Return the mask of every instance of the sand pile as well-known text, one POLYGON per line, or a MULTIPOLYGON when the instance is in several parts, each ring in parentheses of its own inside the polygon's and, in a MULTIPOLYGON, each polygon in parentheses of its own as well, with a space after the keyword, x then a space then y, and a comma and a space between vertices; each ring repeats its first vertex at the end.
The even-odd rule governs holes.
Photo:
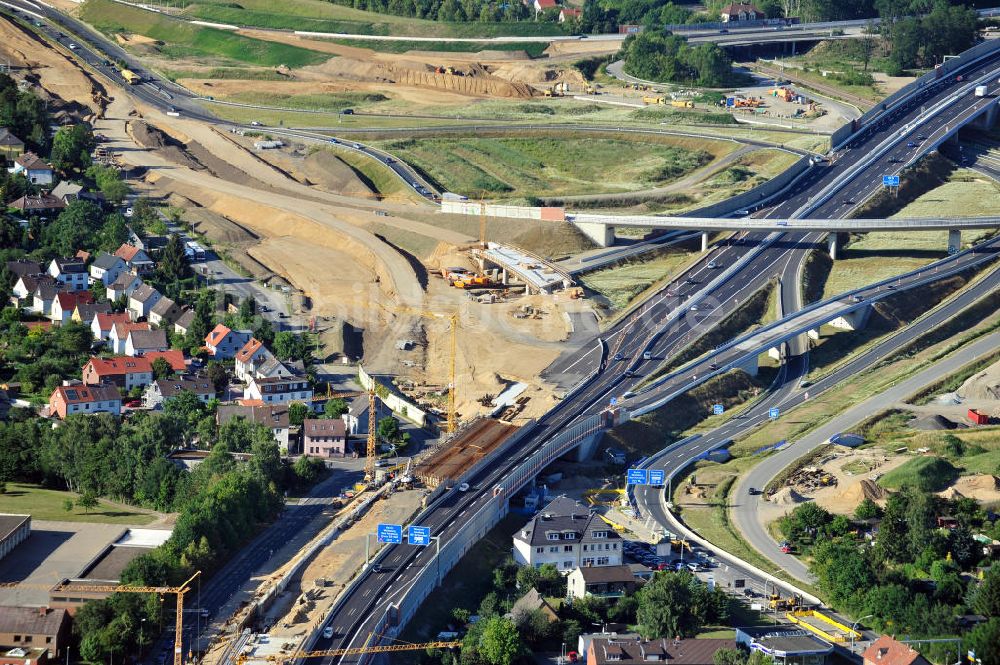
POLYGON ((126 123, 126 130, 136 143, 142 147, 158 152, 164 159, 195 170, 204 170, 205 166, 188 154, 182 145, 157 128, 153 127, 141 120, 131 120, 126 123))
POLYGON ((784 487, 773 494, 769 500, 773 503, 781 505, 792 505, 800 503, 807 500, 792 488, 788 487, 784 487))
POLYGON ((853 505, 860 503, 863 499, 869 499, 873 501, 877 501, 885 499, 887 492, 881 487, 874 482, 868 479, 862 479, 861 481, 850 486, 842 495, 843 500, 853 505))
POLYGON ((350 196, 365 198, 371 198, 373 194, 372 190, 361 181, 354 170, 332 152, 327 150, 318 150, 309 154, 303 159, 301 171, 310 184, 316 185, 325 190, 350 196))
POLYGON ((1000 363, 996 363, 968 378, 958 390, 958 394, 968 400, 1000 400, 1000 363))
POLYGON ((951 430, 957 427, 956 423, 941 415, 936 414, 934 415, 921 417, 912 419, 908 424, 909 428, 925 431, 930 431, 951 430))

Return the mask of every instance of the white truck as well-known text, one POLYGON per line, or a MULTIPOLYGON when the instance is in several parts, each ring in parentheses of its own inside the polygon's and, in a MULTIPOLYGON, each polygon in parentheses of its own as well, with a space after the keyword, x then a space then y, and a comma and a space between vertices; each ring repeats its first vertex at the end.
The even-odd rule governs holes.
POLYGON ((987 85, 980 85, 975 87, 975 97, 987 97, 987 85))

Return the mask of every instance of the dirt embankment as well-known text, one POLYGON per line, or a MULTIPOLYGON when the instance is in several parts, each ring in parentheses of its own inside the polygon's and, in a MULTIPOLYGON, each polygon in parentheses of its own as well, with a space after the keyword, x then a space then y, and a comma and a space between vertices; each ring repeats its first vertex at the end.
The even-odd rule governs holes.
POLYGON ((4 17, 0 17, 0 58, 12 67, 15 78, 22 79, 33 85, 33 91, 48 102, 50 112, 58 119, 65 114, 87 120, 103 115, 109 100, 108 95, 104 87, 76 64, 70 57, 52 48, 33 33, 4 17))

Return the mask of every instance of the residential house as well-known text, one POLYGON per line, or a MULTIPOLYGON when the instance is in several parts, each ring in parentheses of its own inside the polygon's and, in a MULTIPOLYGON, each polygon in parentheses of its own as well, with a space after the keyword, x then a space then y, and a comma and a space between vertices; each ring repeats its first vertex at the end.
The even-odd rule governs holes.
POLYGON ((173 324, 175 333, 183 335, 187 335, 188 332, 195 318, 195 313, 193 309, 187 309, 182 312, 177 320, 173 324))
POLYGON ((533 7, 536 14, 547 10, 554 9, 558 8, 558 3, 554 0, 533 0, 533 7))
POLYGON ((111 303, 105 302, 78 303, 76 308, 71 316, 72 320, 85 325, 86 327, 90 328, 97 314, 107 314, 111 312, 111 303))
POLYGON ((57 197, 67 204, 76 200, 78 196, 83 190, 83 186, 70 181, 62 180, 50 191, 51 195, 57 197))
POLYGON ((751 4, 743 3, 735 3, 723 7, 720 13, 720 18, 722 23, 732 23, 750 21, 760 21, 765 19, 766 15, 755 6, 751 4))
POLYGON ((244 390, 244 399, 251 399, 260 400, 266 404, 311 401, 313 397, 313 392, 307 379, 300 375, 287 375, 261 378, 251 377, 244 390))
POLYGON ((61 658, 71 639, 70 629, 71 625, 68 613, 65 609, 54 609, 39 607, 0 606, 0 646, 7 648, 44 648, 49 659, 54 660, 61 658))
POLYGON ((126 339, 125 349, 124 354, 132 357, 145 355, 151 352, 166 351, 170 348, 165 331, 161 329, 131 329, 126 339))
POLYGON ((153 380, 153 372, 151 362, 148 358, 142 357, 117 356, 110 358, 92 357, 82 369, 82 380, 85 385, 94 386, 104 384, 112 384, 126 391, 130 391, 134 388, 149 385, 153 380))
POLYGON ((52 305, 58 291, 58 284, 54 281, 45 281, 38 284, 33 295, 33 303, 30 310, 35 313, 47 317, 51 314, 52 305))
POLYGON ((90 277, 93 283, 99 282, 107 287, 116 281, 121 275, 127 271, 127 266, 124 260, 114 255, 103 252, 93 261, 89 268, 90 277))
POLYGON ((117 387, 110 385, 87 386, 81 385, 64 385, 56 388, 50 396, 49 401, 50 414, 65 419, 68 415, 104 412, 120 415, 122 401, 117 387))
POLYGON ((796 626, 761 626, 757 627, 736 627, 736 643, 751 651, 760 651, 773 657, 775 662, 799 665, 825 665, 834 650, 834 645, 796 626))
POLYGON ((35 153, 29 151, 22 154, 15 158, 13 167, 10 171, 15 174, 22 173, 32 184, 41 185, 52 185, 54 173, 53 167, 35 153))
POLYGON ((136 287, 128 297, 128 304, 127 308, 133 316, 133 319, 137 320, 148 317, 152 308, 159 300, 162 296, 155 288, 147 284, 143 283, 136 287))
POLYGON ((162 358, 168 362, 172 371, 177 374, 184 374, 187 370, 187 363, 185 359, 183 351, 176 349, 170 349, 163 351, 148 351, 143 356, 153 363, 159 358, 162 358))
POLYGON ((583 598, 587 596, 597 596, 611 598, 616 598, 631 594, 635 589, 638 583, 630 567, 626 565, 615 566, 588 566, 574 569, 567 577, 567 598, 583 598))
POLYGON ((148 235, 142 238, 129 227, 129 235, 126 243, 142 250, 150 257, 154 257, 160 254, 170 239, 167 236, 159 235, 148 235))
POLYGON ((141 248, 125 243, 116 250, 115 255, 123 259, 131 270, 135 273, 141 275, 150 272, 155 268, 155 264, 146 252, 141 248))
POLYGON ((108 339, 110 350, 116 354, 124 354, 128 337, 132 330, 150 330, 151 328, 147 322, 116 322, 113 325, 108 339))
MULTIPOLYGON (((0 561, 10 554, 20 544, 29 538, 31 533, 31 516, 26 514, 13 514, 5 513, 0 515, 0 561)), ((6 397, 5 393, 0 396, 6 397)))
POLYGON ((347 442, 346 427, 344 421, 340 419, 305 419, 302 426, 302 436, 303 440, 302 455, 324 458, 343 457, 347 454, 347 442))
POLYGON ((130 296, 134 290, 143 284, 143 280, 132 272, 122 272, 115 281, 108 285, 106 289, 106 298, 112 302, 116 302, 121 298, 130 296))
POLYGON ((186 391, 194 393, 199 400, 206 403, 215 396, 216 392, 212 382, 206 378, 198 376, 192 377, 176 377, 154 380, 146 389, 143 395, 144 407, 152 409, 159 409, 167 402, 186 391))
POLYGON ((559 620, 557 612, 547 600, 533 587, 513 604, 509 613, 509 617, 517 624, 526 616, 536 611, 540 611, 548 623, 553 623, 559 620))
POLYGON ((18 157, 24 153, 25 143, 6 128, 0 128, 0 152, 8 162, 12 162, 18 157))
POLYGON ((15 209, 25 217, 32 216, 36 216, 42 218, 53 217, 57 215, 66 207, 63 201, 47 193, 40 194, 27 194, 9 203, 8 207, 15 209))
POLYGON ((668 639, 648 640, 619 636, 610 638, 595 637, 590 641, 586 654, 586 665, 647 665, 652 662, 668 663, 672 665, 713 665, 715 653, 723 649, 735 649, 736 644, 735 640, 722 638, 684 639, 668 639))
POLYGON ((564 496, 559 496, 547 505, 513 537, 515 561, 520 565, 531 565, 537 567, 547 563, 553 564, 561 571, 568 572, 580 567, 601 566, 618 566, 622 564, 623 552, 621 538, 616 532, 581 504, 564 496))
POLYGON ((280 375, 285 368, 263 344, 259 339, 251 338, 235 355, 235 374, 238 379, 245 382, 252 377, 263 378, 269 376, 280 375))
POLYGON ((561 8, 559 15, 559 22, 562 23, 577 21, 582 17, 582 10, 574 8, 561 8))
POLYGON ((42 267, 38 262, 26 259, 17 259, 19 260, 8 261, 5 263, 8 272, 17 277, 29 275, 38 275, 43 273, 42 267))
POLYGON ((224 360, 234 358, 237 352, 246 345, 253 335, 248 330, 235 331, 222 324, 218 324, 205 338, 207 351, 218 360, 224 360))
POLYGON ((281 448, 288 449, 289 443, 289 428, 288 409, 286 405, 257 405, 225 404, 218 407, 216 413, 217 424, 221 427, 234 418, 241 417, 248 421, 267 426, 271 430, 275 440, 281 448))
POLYGON ((52 260, 49 265, 47 272, 52 277, 58 282, 72 290, 87 290, 89 285, 88 280, 88 275, 84 261, 74 258, 57 258, 52 260))
POLYGON ((56 281, 46 274, 21 275, 15 283, 12 290, 12 298, 19 300, 18 304, 30 307, 35 293, 40 284, 45 283, 54 286, 56 281), (26 300, 30 302, 20 302, 26 300))
POLYGON ((131 318, 129 312, 113 312, 109 313, 98 313, 91 322, 91 331, 93 336, 96 341, 107 341, 112 333, 112 329, 115 323, 124 324, 131 323, 131 318))
POLYGON ((148 315, 148 320, 151 324, 164 329, 175 321, 181 315, 181 310, 175 301, 168 297, 164 296, 159 299, 153 306, 148 315))
POLYGON ((888 635, 882 635, 869 646, 863 654, 863 665, 929 665, 928 661, 910 645, 898 641, 888 635))
POLYGON ((60 324, 64 324, 71 320, 73 314, 79 304, 92 304, 94 301, 93 294, 89 291, 61 291, 57 293, 52 302, 49 317, 52 321, 60 324))
MULTIPOLYGON (((342 415, 349 436, 367 436, 369 415, 369 400, 367 395, 362 395, 349 402, 348 407, 348 411, 342 415)), ((376 397, 376 412, 379 407, 380 400, 376 397)))

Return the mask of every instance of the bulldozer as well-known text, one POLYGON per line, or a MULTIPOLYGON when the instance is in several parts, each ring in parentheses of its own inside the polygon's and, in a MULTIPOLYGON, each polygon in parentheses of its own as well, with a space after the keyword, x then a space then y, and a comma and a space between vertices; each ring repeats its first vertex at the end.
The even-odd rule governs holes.
POLYGON ((802 605, 802 599, 798 594, 794 594, 788 597, 782 597, 780 593, 774 592, 768 596, 768 607, 773 610, 778 611, 790 611, 802 605))

